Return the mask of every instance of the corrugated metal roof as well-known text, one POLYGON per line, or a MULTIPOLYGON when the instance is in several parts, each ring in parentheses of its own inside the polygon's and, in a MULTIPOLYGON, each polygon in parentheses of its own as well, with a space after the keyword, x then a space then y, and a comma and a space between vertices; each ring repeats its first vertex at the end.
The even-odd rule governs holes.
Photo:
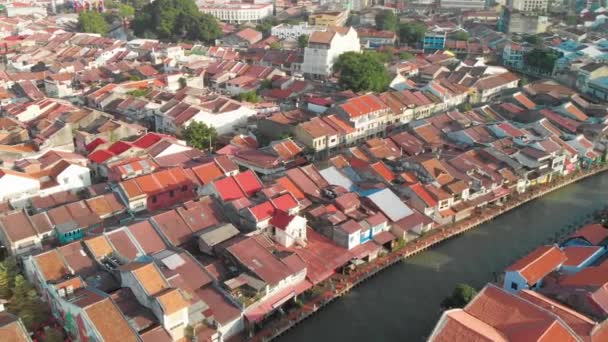
POLYGON ((353 182, 333 166, 320 171, 319 171, 322 176, 329 184, 334 185, 341 186, 350 191, 353 186, 353 182))
POLYGON ((389 189, 384 189, 379 191, 368 196, 368 197, 391 221, 395 222, 401 219, 413 214, 413 211, 395 194, 389 189))

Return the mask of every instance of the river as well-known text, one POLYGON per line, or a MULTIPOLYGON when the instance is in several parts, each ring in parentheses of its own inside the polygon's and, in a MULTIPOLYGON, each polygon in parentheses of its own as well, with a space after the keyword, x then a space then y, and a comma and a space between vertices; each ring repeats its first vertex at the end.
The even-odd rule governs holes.
POLYGON ((606 172, 566 187, 528 203, 477 228, 406 260, 386 270, 364 283, 282 336, 281 340, 290 342, 335 341, 425 341, 441 314, 440 303, 458 283, 467 283, 479 289, 494 279, 494 272, 499 274, 510 264, 540 245, 547 243, 568 225, 581 224, 585 217, 608 204, 608 174, 606 172))

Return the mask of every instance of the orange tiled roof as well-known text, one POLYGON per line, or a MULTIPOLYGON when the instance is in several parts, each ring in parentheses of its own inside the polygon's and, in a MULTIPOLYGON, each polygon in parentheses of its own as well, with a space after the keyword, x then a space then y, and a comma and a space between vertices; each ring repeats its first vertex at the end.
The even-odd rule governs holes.
POLYGON ((113 250, 109 243, 104 235, 94 237, 83 240, 85 244, 96 259, 101 259, 99 258, 105 257, 111 254, 113 250))
POLYGON ((545 276, 554 270, 560 265, 566 261, 566 255, 556 246, 543 246, 538 248, 526 256, 507 268, 507 271, 512 271, 519 272, 526 280, 529 285, 535 284, 545 276))
POLYGON ((132 270, 133 273, 144 289, 149 295, 153 295, 159 292, 168 287, 168 286, 165 280, 153 263, 149 263, 147 264, 143 264, 136 268, 132 270))

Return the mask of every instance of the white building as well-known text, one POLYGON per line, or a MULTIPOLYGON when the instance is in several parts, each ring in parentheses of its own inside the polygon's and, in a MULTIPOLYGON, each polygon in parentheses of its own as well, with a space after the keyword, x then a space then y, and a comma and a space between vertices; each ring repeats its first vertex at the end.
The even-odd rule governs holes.
POLYGON ((166 108, 160 108, 156 115, 156 127, 159 131, 173 134, 179 132, 193 121, 202 122, 209 126, 213 126, 220 135, 234 131, 236 125, 244 124, 250 116, 256 115, 257 111, 242 104, 234 100, 222 96, 218 96, 207 99, 196 105, 190 105, 184 102, 176 102, 172 107, 166 108))
POLYGON ((47 17, 47 9, 42 6, 31 5, 24 3, 20 3, 17 2, 6 5, 6 13, 7 17, 26 16, 30 15, 34 16, 47 17))
POLYGON ((310 36, 314 32, 318 31, 323 32, 327 31, 327 26, 322 26, 310 25, 306 22, 302 22, 296 25, 282 24, 272 27, 271 31, 271 35, 277 37, 282 40, 284 39, 289 40, 296 40, 302 35, 310 36))
POLYGON ((351 27, 332 27, 324 32, 313 32, 309 39, 308 45, 305 49, 303 64, 301 66, 301 71, 306 75, 313 78, 324 78, 331 75, 333 65, 336 60, 342 53, 349 52, 360 52, 360 42, 357 32, 351 27))
POLYGON ((290 247, 297 243, 302 245, 306 243, 306 227, 307 221, 304 217, 297 215, 289 215, 286 213, 278 212, 269 223, 274 227, 275 232, 274 237, 275 241, 286 247, 290 247))
POLYGON ((39 180, 24 173, 5 169, 0 169, 0 202, 8 200, 13 201, 36 196, 40 189, 40 184, 39 180))
POLYGON ((548 0, 508 0, 507 3, 509 5, 514 9, 524 12, 528 12, 543 13, 547 11, 549 2, 548 0))
POLYGON ((210 14, 216 17, 218 20, 236 24, 250 22, 256 22, 273 15, 273 4, 260 4, 238 3, 225 3, 223 4, 218 4, 204 5, 199 8, 201 12, 210 14))
POLYGON ((69 190, 77 190, 91 185, 90 174, 90 169, 84 166, 64 161, 61 161, 54 166, 40 172, 30 174, 13 170, 5 169, 0 169, 0 201, 10 201, 14 207, 22 207, 27 199, 38 195, 43 196, 47 196, 59 192, 69 190))
POLYGON ((485 8, 485 0, 441 0, 441 8, 456 8, 464 10, 481 10, 485 8))
POLYGON ((245 123, 249 117, 255 115, 257 111, 245 106, 241 105, 239 106, 221 113, 217 113, 209 111, 201 111, 183 126, 187 127, 191 121, 203 122, 204 123, 215 128, 218 134, 225 134, 234 131, 236 125, 245 123))

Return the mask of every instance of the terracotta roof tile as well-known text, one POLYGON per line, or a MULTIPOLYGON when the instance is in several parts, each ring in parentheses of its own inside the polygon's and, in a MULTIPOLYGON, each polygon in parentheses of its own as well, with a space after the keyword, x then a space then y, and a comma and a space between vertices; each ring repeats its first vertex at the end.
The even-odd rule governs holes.
POLYGON ((152 296, 169 287, 167 283, 162 275, 153 263, 149 263, 145 264, 136 263, 131 271, 148 295, 152 296))
POLYGON ((164 311, 165 315, 170 315, 180 310, 187 308, 189 304, 184 298, 180 291, 177 289, 171 289, 160 293, 155 296, 162 306, 164 311))
POLYGON ((36 255, 34 258, 39 269, 42 274, 45 281, 51 281, 60 279, 69 273, 66 265, 57 250, 52 250, 36 255))
POLYGON ((560 265, 566 261, 566 255, 556 246, 541 246, 526 256, 507 268, 508 271, 520 272, 529 285, 534 285, 545 276, 554 270, 560 265))
POLYGON ((90 306, 85 309, 87 315, 104 341, 112 341, 137 342, 138 340, 135 333, 131 328, 114 303, 108 298, 105 299, 90 306))

